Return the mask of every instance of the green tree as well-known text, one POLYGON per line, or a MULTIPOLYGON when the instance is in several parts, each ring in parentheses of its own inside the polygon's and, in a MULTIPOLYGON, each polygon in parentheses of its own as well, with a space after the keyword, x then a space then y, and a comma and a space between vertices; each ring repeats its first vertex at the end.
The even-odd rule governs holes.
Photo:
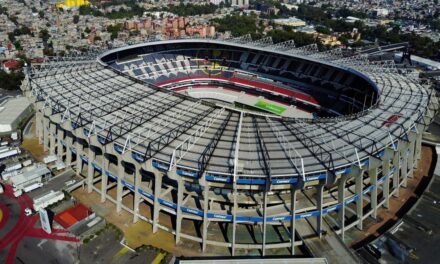
POLYGON ((5 71, 1 70, 0 71, 0 88, 2 88, 8 90, 18 90, 20 87, 21 83, 24 78, 24 73, 20 70, 16 70, 10 73, 6 73, 5 71))
POLYGON ((258 30, 256 16, 254 15, 243 16, 237 15, 228 15, 221 19, 214 19, 213 22, 216 26, 218 31, 223 32, 227 31, 231 31, 233 36, 240 36, 251 33, 251 34, 255 34, 258 30))
POLYGON ((46 29, 42 29, 39 34, 39 36, 42 40, 46 42, 50 37, 50 35, 46 29))
POLYGON ((15 16, 10 16, 9 19, 10 20, 16 25, 18 24, 17 17, 15 16))
POLYGON ((17 50, 22 50, 22 48, 21 44, 19 40, 17 40, 13 42, 13 44, 17 50))
POLYGON ((16 38, 15 39, 15 34, 12 32, 8 32, 8 37, 11 42, 14 42, 16 38))
POLYGON ((180 16, 192 16, 206 14, 214 14, 218 7, 216 5, 210 4, 201 5, 189 4, 180 3, 179 5, 175 6, 171 6, 167 9, 163 10, 164 11, 168 11, 172 13, 176 14, 180 16))
POLYGON ((122 29, 123 28, 123 24, 119 24, 121 23, 114 25, 109 25, 107 28, 107 32, 111 33, 111 38, 112 40, 116 38, 117 38, 118 34, 122 29))
POLYGON ((5 14, 7 14, 7 8, 0 5, 0 15, 5 14))
POLYGON ((74 15, 73 18, 73 23, 76 24, 78 23, 80 18, 79 15, 74 15))
POLYGON ((327 35, 331 33, 331 32, 327 27, 323 26, 316 26, 315 29, 318 33, 327 34, 327 35))

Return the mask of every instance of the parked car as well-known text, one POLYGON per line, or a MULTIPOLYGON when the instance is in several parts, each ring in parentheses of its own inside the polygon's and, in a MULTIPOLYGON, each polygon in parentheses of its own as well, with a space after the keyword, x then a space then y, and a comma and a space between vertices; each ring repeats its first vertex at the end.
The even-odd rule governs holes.
POLYGON ((25 210, 24 211, 26 216, 29 216, 33 214, 33 212, 31 208, 25 208, 25 210))

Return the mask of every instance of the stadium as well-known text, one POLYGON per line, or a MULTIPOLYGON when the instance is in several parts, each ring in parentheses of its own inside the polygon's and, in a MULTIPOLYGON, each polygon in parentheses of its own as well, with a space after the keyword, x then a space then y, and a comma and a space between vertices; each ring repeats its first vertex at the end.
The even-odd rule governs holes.
POLYGON ((161 229, 173 234, 176 243, 190 240, 199 244, 204 252, 213 247, 229 247, 233 255, 240 249, 260 250, 264 256, 269 249, 288 248, 292 255, 303 242, 297 231, 308 223, 318 237, 329 228, 344 238, 345 231, 355 227, 361 230, 366 217, 376 218, 379 207, 388 208, 391 196, 398 196, 400 188, 405 187, 421 155, 422 134, 438 110, 438 99, 432 89, 419 83, 415 71, 397 67, 393 61, 371 60, 367 54, 345 54, 340 50, 318 52, 316 45, 295 48, 293 41, 273 44, 271 39, 252 40, 245 36, 231 39, 188 39, 154 40, 104 51, 91 55, 49 60, 39 67, 30 67, 22 88, 35 106, 37 134, 41 142, 52 154, 56 154, 86 179, 87 192, 99 192, 102 201, 114 202, 117 212, 124 210, 133 214, 133 222, 146 221, 152 224, 154 233, 161 229))

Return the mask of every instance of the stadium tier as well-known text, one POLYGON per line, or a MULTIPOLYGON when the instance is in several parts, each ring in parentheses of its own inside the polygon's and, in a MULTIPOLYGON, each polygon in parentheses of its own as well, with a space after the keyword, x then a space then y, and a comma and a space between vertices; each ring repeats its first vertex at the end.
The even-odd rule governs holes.
POLYGON ((438 99, 432 89, 419 83, 415 72, 397 69, 392 61, 370 61, 365 54, 346 56, 339 50, 318 52, 315 46, 295 48, 292 41, 274 44, 268 39, 253 41, 243 38, 225 40, 205 39, 184 39, 153 41, 112 49, 93 56, 54 59, 30 70, 22 87, 35 106, 37 131, 41 142, 52 154, 56 154, 86 178, 87 190, 99 192, 102 201, 115 202, 117 212, 125 210, 133 214, 133 222, 141 220, 151 223, 155 233, 159 228, 174 234, 176 243, 185 238, 200 243, 203 250, 211 246, 230 247, 233 255, 237 249, 258 249, 291 248, 292 255, 302 241, 295 237, 297 226, 309 222, 320 235, 325 215, 327 224, 344 238, 344 231, 355 226, 361 230, 364 219, 370 216, 375 218, 379 207, 388 208, 390 196, 398 194, 400 186, 405 186, 420 158, 422 135, 438 110, 438 99))

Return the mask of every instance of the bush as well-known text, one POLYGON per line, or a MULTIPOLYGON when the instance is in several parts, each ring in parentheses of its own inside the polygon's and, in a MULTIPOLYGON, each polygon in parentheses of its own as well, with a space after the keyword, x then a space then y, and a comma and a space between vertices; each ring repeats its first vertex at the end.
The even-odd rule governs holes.
POLYGON ((10 73, 7 73, 1 70, 0 71, 0 88, 2 88, 6 90, 18 90, 20 87, 21 83, 24 78, 24 73, 20 70, 14 71, 10 73))

